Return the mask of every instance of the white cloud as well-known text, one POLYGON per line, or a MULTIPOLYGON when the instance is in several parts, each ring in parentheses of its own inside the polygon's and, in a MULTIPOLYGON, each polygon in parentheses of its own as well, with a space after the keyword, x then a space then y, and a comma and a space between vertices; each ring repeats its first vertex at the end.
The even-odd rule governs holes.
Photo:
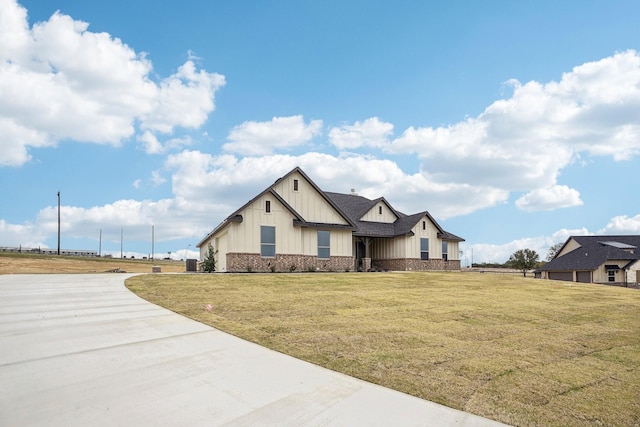
MULTIPOLYGON (((514 80, 508 83, 514 88, 511 98, 496 101, 478 116, 445 127, 409 127, 398 137, 384 145, 381 138, 374 143, 390 153, 415 154, 421 159, 423 171, 429 174, 429 180, 441 183, 469 184, 478 187, 485 186, 506 191, 528 191, 547 188, 562 193, 569 204, 575 205, 579 199, 570 189, 559 190, 557 179, 559 172, 582 154, 611 156, 616 160, 629 159, 640 154, 640 73, 640 55, 632 49, 597 61, 584 64, 563 75, 559 82, 540 83, 533 81, 522 85, 514 80)), ((365 136, 354 132, 336 132, 337 136, 344 134, 349 137, 337 147, 342 148, 355 148, 370 145, 365 136)), ((535 191, 521 202, 522 206, 530 198, 542 196, 545 191, 535 191)), ((559 202, 559 208, 567 205, 559 202)))
POLYGON ((322 153, 310 152, 299 156, 277 155, 238 158, 230 155, 216 156, 196 151, 186 151, 169 156, 165 166, 172 174, 173 193, 193 204, 198 204, 222 215, 227 215, 296 166, 300 166, 323 190, 347 193, 354 187, 363 196, 373 198, 384 196, 399 210, 411 213, 429 210, 431 214, 440 219, 468 213, 506 201, 508 193, 497 188, 459 184, 443 184, 432 181, 423 173, 407 174, 393 161, 377 159, 362 155, 336 156, 322 153))
POLYGON ((577 190, 570 188, 564 185, 556 185, 546 188, 533 190, 516 200, 515 204, 518 209, 529 211, 534 211, 551 210, 584 205, 577 190))
POLYGON ((167 180, 161 174, 159 170, 154 170, 156 171, 152 171, 151 178, 152 183, 156 186, 160 185, 166 182, 167 180))
POLYGON ((95 33, 88 31, 88 24, 57 12, 46 21, 29 26, 25 9, 14 1, 5 0, 0 15, 0 133, 4 135, 0 157, 0 165, 20 166, 30 159, 29 148, 54 145, 61 140, 70 139, 82 142, 117 145, 137 133, 136 122, 144 130, 167 133, 174 131, 177 127, 196 128, 203 124, 214 107, 214 94, 225 82, 223 76, 197 69, 191 59, 182 65, 175 74, 156 83, 151 78, 152 66, 143 53, 138 53, 118 39, 106 33, 95 33))
POLYGON ((547 236, 526 237, 501 244, 471 244, 468 242, 461 243, 461 248, 464 252, 463 259, 470 265, 472 261, 472 255, 474 263, 505 263, 515 251, 522 249, 531 249, 537 252, 541 261, 546 260, 548 249, 553 245, 557 243, 564 243, 570 236, 583 235, 593 235, 585 228, 577 229, 564 229, 558 230, 547 236))
POLYGON ((12 247, 26 247, 30 248, 47 247, 43 242, 48 234, 35 225, 30 223, 26 223, 21 225, 8 223, 4 220, 0 218, 0 234, 2 237, 2 241, 0 245, 12 247))
POLYGON ((227 138, 229 142, 225 143, 222 148, 227 152, 236 153, 245 156, 268 155, 279 149, 290 149, 308 143, 314 137, 321 134, 323 122, 319 120, 312 120, 309 124, 305 124, 302 114, 288 117, 275 117, 266 122, 247 121, 233 128, 227 138))
POLYGON ((612 218, 606 226, 602 229, 598 231, 598 234, 640 234, 640 214, 630 217, 626 215, 622 215, 612 218))
POLYGON ((352 125, 345 124, 340 127, 335 127, 330 130, 329 135, 329 142, 340 150, 351 149, 362 147, 369 147, 380 148, 386 146, 393 133, 393 124, 381 121, 376 117, 372 117, 361 122, 357 121, 352 125))
MULTIPOLYGON (((157 242, 187 237, 197 238, 209 231, 209 225, 203 221, 203 217, 191 213, 199 210, 181 198, 175 198, 156 201, 119 200, 113 203, 89 208, 70 206, 61 206, 60 212, 61 220, 61 234, 67 239, 74 239, 91 238, 98 236, 99 230, 103 231, 102 236, 105 241, 120 241, 121 226, 127 236, 127 240, 149 240, 151 225, 155 227, 155 238, 157 242)), ((37 216, 35 229, 41 233, 50 235, 57 233, 57 207, 51 206, 41 210, 37 216)))
POLYGON ((192 144, 192 140, 191 137, 187 136, 179 138, 171 138, 163 143, 158 139, 156 135, 149 131, 146 131, 142 134, 137 136, 136 138, 147 154, 161 154, 171 150, 176 150, 192 144))
POLYGON ((136 179, 132 184, 132 186, 136 189, 140 189, 142 184, 142 180, 140 179, 136 179))

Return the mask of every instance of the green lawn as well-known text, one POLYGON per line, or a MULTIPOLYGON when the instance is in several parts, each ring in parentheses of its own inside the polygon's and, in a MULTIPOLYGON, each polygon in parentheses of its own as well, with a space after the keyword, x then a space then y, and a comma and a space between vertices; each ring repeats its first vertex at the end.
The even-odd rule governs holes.
POLYGON ((127 286, 143 298, 199 321, 265 346, 332 369, 452 407, 514 425, 529 426, 543 425, 568 426, 594 425, 627 426, 640 425, 640 291, 599 285, 588 285, 477 273, 409 273, 146 275, 128 279, 127 286), (204 308, 212 304, 211 313, 204 308))

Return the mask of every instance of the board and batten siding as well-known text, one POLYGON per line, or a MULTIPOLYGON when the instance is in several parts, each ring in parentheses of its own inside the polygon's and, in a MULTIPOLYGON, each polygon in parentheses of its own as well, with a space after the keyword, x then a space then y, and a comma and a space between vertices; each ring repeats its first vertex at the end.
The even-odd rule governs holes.
POLYGON ((412 228, 413 236, 407 236, 405 240, 406 244, 406 258, 421 259, 420 240, 422 238, 429 238, 429 259, 442 258, 442 240, 438 238, 438 230, 430 220, 430 219, 425 216, 412 228), (425 229, 423 229, 423 221, 425 224, 425 229))
POLYGON ((579 243, 577 242, 572 238, 571 238, 562 249, 555 257, 559 257, 581 247, 579 243))
MULTIPOLYGON (((351 230, 340 230, 330 229, 330 242, 330 256, 352 256, 352 234, 351 230)), ((303 255, 317 256, 318 252, 318 241, 317 237, 318 233, 318 229, 312 228, 303 228, 301 235, 302 241, 303 255)), ((276 252, 278 252, 278 248, 276 243, 276 252)))
POLYGON ((370 254, 372 259, 398 259, 406 257, 406 251, 405 236, 393 238, 377 238, 372 241, 370 248, 370 254))
MULTIPOLYGON (((240 213, 243 218, 243 222, 233 222, 228 225, 223 247, 222 242, 218 237, 218 254, 219 260, 226 259, 226 253, 260 253, 260 226, 276 226, 276 254, 301 255, 317 256, 318 248, 317 233, 318 229, 297 227, 293 225, 294 215, 272 195, 267 193, 257 199, 240 213), (266 201, 270 202, 270 213, 265 212, 266 201)), ((330 229, 330 256, 352 256, 352 236, 351 230, 340 230, 330 229)), ((206 252, 205 244, 201 249, 201 260, 206 252)), ((212 244, 216 241, 214 237, 212 244)))
POLYGON ((379 201, 375 206, 359 219, 363 221, 386 223, 393 223, 397 220, 397 216, 393 212, 383 201, 379 201))
POLYGON ((299 173, 294 173, 273 187, 276 192, 297 212, 307 221, 318 223, 347 225, 348 223, 322 195, 299 173), (294 191, 294 180, 298 180, 298 190, 294 191))
POLYGON ((233 253, 260 253, 260 226, 275 226, 276 238, 276 252, 282 254, 300 254, 302 250, 301 243, 301 229, 293 226, 294 215, 271 194, 266 193, 255 200, 240 213, 243 218, 243 222, 231 224, 230 241, 233 241, 233 245, 229 245, 228 250, 233 253), (270 213, 265 212, 266 201, 270 201, 270 213))
POLYGON ((227 240, 228 232, 226 232, 217 237, 214 240, 214 250, 217 250, 216 257, 216 270, 222 272, 226 272, 226 255, 228 251, 227 246, 227 240))

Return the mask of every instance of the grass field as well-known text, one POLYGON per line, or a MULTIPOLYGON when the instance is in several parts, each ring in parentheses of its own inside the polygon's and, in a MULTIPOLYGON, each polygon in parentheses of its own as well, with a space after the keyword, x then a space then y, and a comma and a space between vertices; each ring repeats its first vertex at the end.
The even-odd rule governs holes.
POLYGON ((127 286, 142 297, 184 315, 249 340, 322 366, 452 407, 518 426, 640 426, 640 291, 599 285, 588 285, 477 273, 415 273, 145 275, 128 279, 127 286))
POLYGON ((0 257, 0 274, 80 273, 98 273, 111 272, 117 269, 124 272, 139 273, 152 273, 152 266, 160 266, 163 272, 185 272, 185 263, 171 261, 106 258, 88 258, 65 256, 1 252, 0 257))

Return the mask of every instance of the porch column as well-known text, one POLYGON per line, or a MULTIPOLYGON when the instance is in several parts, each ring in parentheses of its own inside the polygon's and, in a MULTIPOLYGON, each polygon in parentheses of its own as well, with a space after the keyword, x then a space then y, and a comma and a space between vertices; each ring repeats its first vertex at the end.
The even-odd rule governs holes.
POLYGON ((363 271, 366 272, 370 270, 371 268, 370 244, 372 240, 370 237, 365 237, 363 240, 365 247, 365 256, 362 261, 363 261, 363 271))

